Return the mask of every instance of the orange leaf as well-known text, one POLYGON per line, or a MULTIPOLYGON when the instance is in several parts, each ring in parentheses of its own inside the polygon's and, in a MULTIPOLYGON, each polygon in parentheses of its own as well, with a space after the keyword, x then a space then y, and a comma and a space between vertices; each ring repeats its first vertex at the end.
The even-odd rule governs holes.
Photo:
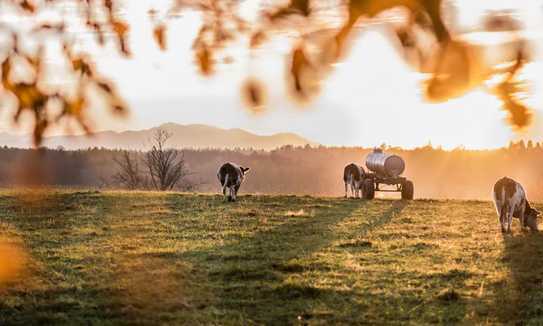
POLYGON ((196 55, 197 59, 201 72, 205 75, 209 75, 212 73, 213 67, 213 62, 212 55, 208 47, 203 46, 198 51, 197 49, 196 55))
POLYGON ((28 0, 25 0, 20 3, 20 7, 24 10, 28 12, 33 13, 36 11, 36 7, 32 2, 28 0))
POLYGON ((124 22, 117 20, 111 22, 114 31, 118 36, 123 37, 128 32, 129 28, 128 24, 127 24, 124 22))
POLYGON ((165 32, 166 34, 166 28, 164 24, 160 24, 155 27, 155 28, 153 33, 155 40, 158 44, 161 50, 165 51, 167 47, 166 42, 166 37, 165 32))

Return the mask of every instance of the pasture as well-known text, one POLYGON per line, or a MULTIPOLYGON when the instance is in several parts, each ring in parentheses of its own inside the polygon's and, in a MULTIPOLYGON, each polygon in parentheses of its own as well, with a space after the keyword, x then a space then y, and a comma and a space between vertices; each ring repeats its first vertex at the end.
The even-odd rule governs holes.
POLYGON ((226 203, 221 196, 146 192, 50 192, 42 197, 30 196, 5 191, 0 193, 0 233, 2 238, 21 243, 28 256, 23 273, 0 287, 0 324, 188 324, 310 324, 424 324, 433 323, 492 324, 543 324, 543 235, 519 231, 518 221, 514 221, 512 236, 502 236, 492 203, 483 201, 385 200, 368 201, 338 198, 318 198, 298 196, 265 196, 241 195, 237 203, 226 203))

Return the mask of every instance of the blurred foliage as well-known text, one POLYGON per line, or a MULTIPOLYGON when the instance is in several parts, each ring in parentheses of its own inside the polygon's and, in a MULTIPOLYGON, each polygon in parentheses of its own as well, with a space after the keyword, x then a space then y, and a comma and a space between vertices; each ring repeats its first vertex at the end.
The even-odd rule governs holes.
MULTIPOLYGON (((438 102, 461 96, 478 87, 488 88, 486 82, 498 76, 499 82, 491 87, 491 93, 501 100, 504 108, 509 114, 509 123, 516 129, 526 127, 531 121, 530 110, 520 100, 519 95, 525 92, 524 84, 518 82, 517 77, 526 61, 526 47, 520 38, 513 45, 518 55, 503 69, 488 67, 475 56, 473 46, 451 34, 443 8, 449 9, 450 20, 454 20, 454 9, 452 3, 444 0, 349 0, 327 1, 294 0, 286 1, 268 1, 263 4, 256 22, 249 23, 236 14, 240 1, 203 0, 199 1, 177 0, 173 10, 181 10, 187 6, 202 11, 204 22, 194 43, 194 52, 201 71, 205 74, 213 72, 214 58, 229 42, 241 34, 248 34, 250 48, 258 48, 276 33, 285 32, 294 36, 288 60, 288 85, 295 99, 308 100, 319 90, 318 84, 325 77, 333 64, 339 62, 344 56, 355 27, 379 18, 385 12, 400 7, 406 10, 408 16, 403 24, 391 24, 408 61, 411 54, 416 53, 417 70, 429 74, 422 88, 427 100, 438 102), (339 27, 323 28, 321 17, 327 12, 339 12, 343 17, 339 27), (417 40, 417 33, 425 33, 436 43, 431 47, 417 40), (315 38, 320 40, 315 44, 315 38)), ((485 20, 484 31, 517 31, 520 27, 507 12, 489 12, 485 20)), ((265 92, 262 86, 250 80, 243 91, 249 105, 261 112, 265 92)), ((160 25, 160 33, 164 33, 164 25, 160 25)))
MULTIPOLYGON (((0 25, 0 34, 5 41, 1 50, 1 79, 2 83, 1 94, 2 102, 12 102, 14 109, 14 121, 18 122, 22 113, 26 111, 30 112, 34 119, 34 145, 39 145, 47 128, 65 118, 73 118, 82 129, 88 132, 91 128, 85 118, 85 111, 88 107, 92 90, 103 94, 107 104, 113 113, 122 113, 127 110, 111 83, 99 75, 90 56, 74 49, 76 45, 73 39, 72 30, 74 23, 65 16, 66 1, 44 0, 40 1, 24 0, 5 0, 0 4, 3 14, 13 15, 16 19, 2 21, 0 25), (47 73, 48 57, 58 55, 52 45, 58 45, 58 51, 64 57, 66 73, 73 81, 70 85, 51 85, 51 74, 47 73), (45 12, 63 13, 58 15, 40 15, 45 12)), ((98 44, 104 45, 109 36, 116 43, 121 54, 128 57, 130 53, 127 40, 128 24, 116 18, 114 0, 90 1, 73 1, 69 4, 75 7, 70 11, 81 18, 84 28, 94 34, 98 44)))
MULTIPOLYGON (((491 93, 500 99, 509 115, 509 122, 515 128, 526 127, 531 121, 530 109, 522 103, 521 94, 525 93, 525 85, 517 80, 519 73, 527 60, 526 47, 520 38, 514 44, 518 56, 499 69, 486 67, 473 53, 473 46, 453 35, 448 20, 454 21, 454 10, 450 10, 451 3, 444 0, 346 0, 324 1, 297 0, 283 1, 263 1, 255 20, 249 20, 240 13, 243 0, 173 0, 172 6, 166 15, 160 17, 158 9, 149 10, 149 15, 154 25, 153 36, 160 49, 166 50, 170 20, 185 10, 194 10, 202 14, 202 24, 193 43, 195 63, 201 73, 207 76, 215 72, 219 53, 236 40, 247 37, 249 49, 257 49, 277 34, 288 34, 292 40, 287 61, 287 84, 295 100, 308 101, 318 93, 320 82, 326 78, 335 63, 345 57, 355 27, 379 20, 388 10, 402 7, 407 15, 401 24, 389 22, 405 54, 406 60, 416 62, 416 70, 428 74, 422 88, 428 101, 444 101, 460 96, 478 87, 488 88, 488 80, 499 81, 491 85, 491 93), (332 26, 322 23, 327 13, 338 18, 339 23, 332 26), (421 32, 433 39, 434 45, 422 44, 418 36, 421 32), (444 17, 443 6, 448 6, 449 17, 444 17)), ((13 97, 15 110, 14 118, 17 122, 22 112, 29 111, 34 117, 34 144, 39 145, 46 129, 66 117, 73 118, 87 132, 90 128, 84 114, 89 105, 89 94, 94 89, 104 94, 111 112, 125 112, 126 108, 111 83, 99 75, 89 54, 75 49, 70 30, 74 15, 86 31, 95 35, 97 44, 115 43, 120 53, 127 57, 131 56, 128 42, 129 24, 118 17, 117 10, 122 0, 76 0, 68 2, 75 8, 66 14, 67 1, 58 0, 4 0, 1 5, 22 20, 30 17, 33 26, 28 29, 18 27, 17 18, 13 24, 2 22, 0 32, 9 36, 10 44, 2 49, 2 98, 13 97), (73 85, 54 87, 47 85, 48 76, 43 70, 51 38, 59 44, 69 72, 74 78, 73 85), (52 20, 43 21, 39 13, 45 11, 63 13, 52 20), (22 70, 26 72, 24 79, 12 72, 22 70), (35 46, 23 46, 23 40, 32 42, 35 46)), ((265 107, 265 86, 252 77, 241 90, 246 103, 258 113, 265 107)), ((515 31, 519 28, 510 15, 498 12, 489 14, 484 25, 486 31, 515 31)))
POLYGON ((3 264, 0 264, 0 291, 8 283, 13 281, 22 275, 24 271, 25 264, 27 260, 27 253, 23 249, 19 242, 15 239, 11 239, 3 237, 0 237, 0 262, 3 264))

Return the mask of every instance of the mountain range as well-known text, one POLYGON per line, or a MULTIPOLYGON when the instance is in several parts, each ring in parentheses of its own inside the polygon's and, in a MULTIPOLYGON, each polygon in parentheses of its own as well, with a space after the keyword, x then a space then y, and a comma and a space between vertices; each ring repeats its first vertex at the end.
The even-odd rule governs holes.
MULTIPOLYGON (((72 135, 45 137, 42 145, 49 148, 55 148, 62 147, 69 150, 84 149, 91 147, 101 147, 111 149, 121 149, 144 150, 149 148, 150 140, 153 134, 158 128, 166 130, 172 134, 167 144, 168 147, 179 148, 250 148, 266 150, 271 150, 286 145, 301 146, 318 144, 293 133, 280 133, 269 135, 259 135, 240 129, 224 129, 207 125, 198 124, 182 125, 174 123, 167 123, 158 127, 142 130, 118 132, 112 131, 97 132, 89 135, 72 135)), ((27 148, 31 146, 30 136, 22 136, 5 133, 0 133, 0 146, 27 148)))

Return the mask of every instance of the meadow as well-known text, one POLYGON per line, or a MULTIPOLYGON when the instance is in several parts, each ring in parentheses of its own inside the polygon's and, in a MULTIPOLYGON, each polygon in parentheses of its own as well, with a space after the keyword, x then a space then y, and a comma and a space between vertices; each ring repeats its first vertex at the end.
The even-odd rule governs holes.
POLYGON ((421 200, 410 201, 382 200, 367 201, 341 198, 318 198, 306 196, 266 196, 242 195, 237 203, 227 203, 217 195, 141 192, 92 192, 56 191, 31 195, 4 190, 0 195, 0 234, 2 239, 20 244, 26 254, 24 269, 16 277, 0 285, 0 325, 59 324, 185 324, 189 325, 290 324, 427 324, 431 323, 492 324, 543 324, 543 235, 523 231, 515 220, 512 235, 502 236, 492 202, 483 201, 421 200))

